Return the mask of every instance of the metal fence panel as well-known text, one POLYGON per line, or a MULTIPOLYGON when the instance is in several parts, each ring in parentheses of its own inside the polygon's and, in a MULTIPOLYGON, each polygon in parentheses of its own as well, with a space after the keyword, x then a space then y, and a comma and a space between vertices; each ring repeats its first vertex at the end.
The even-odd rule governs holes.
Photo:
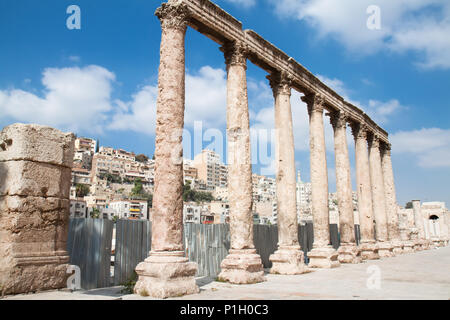
POLYGON ((114 285, 120 285, 130 280, 138 263, 143 261, 148 255, 151 245, 151 223, 147 220, 123 220, 121 219, 116 222, 116 238, 114 262, 114 285))
POLYGON ((110 276, 109 267, 111 256, 111 250, 113 222, 104 219, 78 218, 71 218, 69 222, 69 231, 68 235, 67 248, 70 258, 70 264, 80 266, 81 275, 81 288, 85 290, 110 286, 110 276))
POLYGON ((226 256, 230 247, 229 224, 210 224, 212 225, 194 224, 189 223, 184 225, 184 239, 186 254, 190 261, 196 262, 198 265, 198 269, 197 276, 205 276, 216 277, 220 272, 220 263, 226 256))

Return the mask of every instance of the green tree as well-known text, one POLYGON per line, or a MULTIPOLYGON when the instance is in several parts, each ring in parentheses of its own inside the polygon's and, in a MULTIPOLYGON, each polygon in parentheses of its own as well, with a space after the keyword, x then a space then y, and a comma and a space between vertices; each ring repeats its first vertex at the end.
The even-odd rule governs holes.
POLYGON ((97 208, 93 208, 93 209, 90 214, 91 219, 92 218, 99 219, 100 217, 100 210, 97 208))
POLYGON ((149 157, 144 154, 137 154, 139 155, 135 156, 136 161, 144 163, 148 161, 149 159, 149 157))
POLYGON ((144 193, 144 191, 142 181, 140 178, 136 178, 134 182, 134 186, 131 192, 131 196, 136 196, 143 195, 144 193))
POLYGON ((412 202, 407 202, 405 207, 406 209, 410 209, 413 208, 412 202))
POLYGON ((79 197, 83 197, 88 195, 90 190, 89 191, 89 186, 85 184, 76 184, 76 196, 79 197))

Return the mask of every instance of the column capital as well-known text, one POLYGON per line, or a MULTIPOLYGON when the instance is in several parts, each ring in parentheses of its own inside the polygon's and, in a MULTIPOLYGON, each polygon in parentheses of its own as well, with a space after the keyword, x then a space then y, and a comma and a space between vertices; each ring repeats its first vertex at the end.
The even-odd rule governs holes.
POLYGON ((230 42, 223 45, 220 49, 224 54, 225 60, 227 66, 234 65, 240 65, 246 67, 247 63, 246 61, 249 52, 248 47, 246 44, 240 41, 233 41, 235 42, 230 42))
POLYGON ((273 91, 273 93, 275 97, 281 94, 287 95, 291 96, 291 88, 293 80, 292 76, 285 72, 276 72, 266 77, 269 81, 271 87, 273 91))
POLYGON ((183 3, 178 3, 172 4, 166 3, 162 3, 161 7, 156 9, 155 14, 160 20, 162 29, 175 29, 186 30, 189 16, 189 11, 187 5, 183 3))
POLYGON ((348 114, 342 111, 337 111, 329 114, 330 118, 330 123, 332 126, 335 131, 338 128, 346 128, 347 126, 347 124, 348 114))
POLYGON ((308 108, 308 113, 310 114, 313 112, 323 113, 325 102, 325 98, 320 94, 314 93, 310 93, 312 94, 307 94, 301 97, 301 100, 307 104, 308 108))
POLYGON ((350 124, 355 141, 357 139, 363 139, 367 140, 369 135, 369 130, 367 125, 363 123, 359 123, 355 122, 350 124))
POLYGON ((391 147, 392 147, 391 143, 382 142, 381 144, 382 150, 383 153, 389 156, 391 155, 391 147))
POLYGON ((380 138, 376 133, 372 133, 369 138, 369 144, 370 148, 380 148, 380 138))

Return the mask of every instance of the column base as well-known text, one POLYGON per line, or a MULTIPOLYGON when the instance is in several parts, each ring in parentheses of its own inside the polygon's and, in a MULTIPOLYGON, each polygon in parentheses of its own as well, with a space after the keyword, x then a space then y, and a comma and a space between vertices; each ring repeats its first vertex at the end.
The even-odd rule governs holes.
POLYGON ((380 258, 380 257, 378 253, 378 247, 375 241, 370 241, 368 242, 362 242, 359 247, 360 247, 361 251, 361 258, 364 260, 375 260, 380 258))
POLYGON ((362 262, 361 253, 361 249, 354 243, 342 243, 338 250, 338 261, 341 263, 346 263, 355 264, 360 263, 362 262))
POLYGON ((156 252, 152 251, 149 257, 142 262, 138 264, 135 270, 138 275, 138 280, 134 288, 134 292, 142 296, 150 296, 156 298, 160 298, 177 297, 185 295, 194 294, 199 292, 198 286, 196 285, 195 276, 197 272, 197 263, 193 262, 189 262, 188 258, 184 257, 184 251, 170 251, 156 252))
POLYGON ((403 253, 411 253, 415 252, 415 242, 413 241, 408 240, 403 242, 403 253))
POLYGON ((256 252, 256 249, 230 249, 228 255, 221 263, 221 271, 218 277, 219 281, 227 282, 235 284, 252 284, 266 281, 264 275, 264 271, 261 258, 256 252))
POLYGON ((377 242, 378 248, 378 253, 381 258, 392 257, 394 256, 392 243, 388 241, 379 241, 381 242, 377 242))
POLYGON ((393 245, 393 250, 392 250, 394 255, 399 255, 403 253, 403 242, 399 240, 393 240, 392 242, 391 240, 392 247, 393 245))
POLYGON ((330 246, 325 247, 320 247, 314 248, 307 254, 310 260, 309 261, 308 267, 313 268, 333 268, 341 266, 338 259, 338 252, 334 248, 330 246))
POLYGON ((292 275, 301 274, 307 272, 307 268, 304 262, 304 256, 303 251, 300 250, 300 246, 280 246, 277 251, 270 256, 269 259, 272 263, 272 267, 270 270, 270 274, 275 274, 292 275))
POLYGON ((420 251, 424 250, 424 240, 418 239, 419 240, 415 240, 414 249, 416 251, 420 251))
MULTIPOLYGON (((69 264, 69 257, 66 251, 54 251, 54 252, 23 255, 17 255, 10 259, 4 259, 5 264, 0 266, 0 295, 28 293, 66 288, 67 286, 67 279, 71 276, 67 272, 69 264)), ((0 245, 0 251, 2 250, 0 245)))

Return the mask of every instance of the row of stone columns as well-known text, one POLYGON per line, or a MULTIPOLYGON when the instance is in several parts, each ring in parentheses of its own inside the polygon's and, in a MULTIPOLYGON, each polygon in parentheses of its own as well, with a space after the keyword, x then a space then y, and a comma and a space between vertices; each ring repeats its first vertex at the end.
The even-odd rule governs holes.
MULTIPOLYGON (((308 254, 310 260, 309 267, 338 267, 341 262, 354 263, 364 259, 378 258, 379 247, 387 256, 392 251, 388 241, 396 239, 398 234, 396 221, 395 192, 389 149, 381 153, 378 138, 370 134, 364 125, 351 123, 355 139, 357 181, 362 243, 358 248, 355 242, 349 157, 346 136, 346 124, 350 121, 344 113, 334 112, 330 116, 334 129, 338 202, 340 217, 342 245, 338 252, 330 246, 327 168, 323 116, 326 101, 320 94, 310 93, 301 98, 307 103, 310 122, 310 150, 314 236, 313 249, 308 254), (376 239, 374 235, 374 217, 376 222, 376 239), (378 247, 375 240, 383 244, 378 247)), ((183 3, 164 4, 156 12, 162 27, 157 107, 155 186, 153 201, 152 247, 149 257, 137 266, 136 271, 139 276, 135 289, 138 294, 165 298, 198 292, 194 277, 197 269, 196 264, 188 261, 183 252, 182 197, 183 180, 182 167, 182 131, 184 124, 185 82, 185 36, 189 12, 183 3)), ((244 43, 230 41, 221 48, 224 53, 227 70, 228 189, 229 193, 231 246, 228 256, 222 261, 219 279, 233 283, 252 283, 265 281, 262 262, 253 243, 252 195, 250 137, 246 73, 247 49, 244 43)), ((288 74, 275 72, 268 77, 274 94, 275 107, 277 182, 278 224, 279 241, 277 250, 270 258, 273 264, 271 273, 290 274, 299 274, 305 271, 303 255, 298 242, 294 146, 290 99, 291 91, 291 80, 288 74)))

